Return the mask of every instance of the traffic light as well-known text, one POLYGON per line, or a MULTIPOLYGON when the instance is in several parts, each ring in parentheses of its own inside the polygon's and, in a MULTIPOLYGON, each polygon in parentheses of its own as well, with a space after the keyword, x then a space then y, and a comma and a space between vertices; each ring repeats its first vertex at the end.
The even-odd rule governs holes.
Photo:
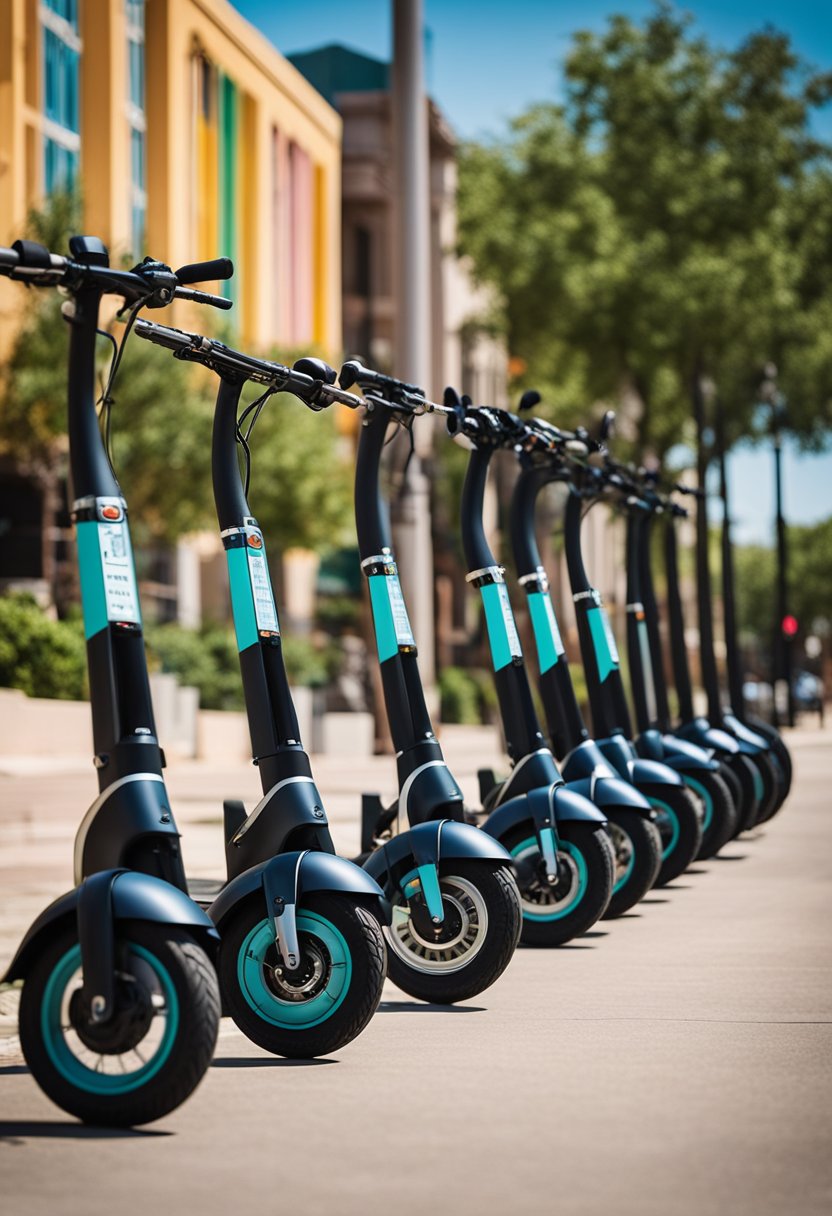
POLYGON ((781 627, 783 636, 787 638, 793 638, 797 634, 799 627, 799 623, 797 619, 794 615, 788 614, 782 618, 781 627))

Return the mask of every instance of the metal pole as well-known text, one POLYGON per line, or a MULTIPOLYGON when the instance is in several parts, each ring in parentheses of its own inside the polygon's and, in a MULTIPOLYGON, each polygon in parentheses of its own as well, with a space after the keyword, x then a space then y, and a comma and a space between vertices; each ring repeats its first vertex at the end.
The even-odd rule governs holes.
MULTIPOLYGON (((426 382, 432 370, 430 314, 431 282, 431 235, 428 109, 424 87, 423 0, 393 0, 393 34, 392 111, 396 177, 396 248, 397 254, 396 375, 433 391, 435 387, 426 382)), ((401 577, 419 650, 421 674, 428 685, 434 682, 434 589, 430 518, 430 487, 422 468, 421 443, 408 464, 400 495, 392 510, 396 548, 401 567, 401 577)))
POLYGON ((777 557, 777 640, 776 654, 778 659, 775 672, 776 680, 784 680, 786 687, 786 717, 789 727, 795 726, 795 717, 792 684, 792 639, 784 631, 784 622, 788 612, 788 561, 786 528, 783 510, 782 477, 782 440, 780 426, 780 402, 774 402, 772 413, 775 467, 777 557))
POLYGON ((700 495, 697 505, 696 522, 696 549, 697 599, 700 641, 700 661, 702 680, 708 703, 708 716, 713 726, 722 723, 722 708, 715 651, 712 606, 712 590, 709 557, 709 537, 706 486, 710 454, 706 449, 706 396, 713 396, 713 385, 697 370, 693 382, 692 391, 697 440, 697 478, 700 495))

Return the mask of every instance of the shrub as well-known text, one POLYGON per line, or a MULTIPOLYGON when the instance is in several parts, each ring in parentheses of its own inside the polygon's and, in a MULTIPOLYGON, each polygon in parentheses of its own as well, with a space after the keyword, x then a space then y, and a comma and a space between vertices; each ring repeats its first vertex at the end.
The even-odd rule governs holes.
POLYGON ((195 686, 199 689, 200 707, 210 709, 240 709, 243 703, 238 656, 233 631, 219 626, 209 626, 199 630, 187 629, 175 624, 149 626, 146 631, 146 642, 150 667, 177 675, 182 684, 195 686))
POLYGON ((441 702, 441 717, 444 722, 468 725, 476 725, 482 722, 480 691, 476 677, 466 670, 458 667, 449 666, 443 669, 438 680, 441 702))
POLYGON ((86 651, 81 620, 57 621, 50 619, 29 595, 10 595, 0 598, 0 686, 20 689, 30 696, 71 700, 83 699, 87 696, 86 651))

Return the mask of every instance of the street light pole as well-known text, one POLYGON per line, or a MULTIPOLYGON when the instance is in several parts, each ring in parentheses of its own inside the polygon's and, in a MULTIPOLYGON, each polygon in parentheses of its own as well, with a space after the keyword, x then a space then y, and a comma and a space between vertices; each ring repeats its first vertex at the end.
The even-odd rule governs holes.
POLYGON ((783 508, 782 467, 782 424, 785 414, 785 401, 777 385, 777 367, 772 362, 765 367, 765 378, 762 388, 763 399, 770 407, 770 418, 774 452, 776 530, 777 552, 776 619, 774 637, 774 679, 775 691, 773 715, 774 725, 781 725, 780 714, 777 704, 777 685, 785 685, 785 692, 782 698, 786 707, 786 722, 792 728, 795 723, 795 715, 792 682, 792 639, 785 627, 788 614, 788 563, 787 536, 783 508))
MULTIPOLYGON (((432 370, 430 314, 431 270, 429 130, 427 100, 424 87, 423 0, 393 0, 393 38, 392 109, 396 178, 396 244, 397 256, 396 375, 411 383, 424 384, 430 393, 434 387, 427 382, 432 370)), ((392 520, 403 585, 418 643, 421 674, 428 687, 434 683, 434 599, 433 559, 430 526, 430 486, 421 464, 432 428, 421 428, 412 457, 406 465, 400 494, 392 506, 392 520)))

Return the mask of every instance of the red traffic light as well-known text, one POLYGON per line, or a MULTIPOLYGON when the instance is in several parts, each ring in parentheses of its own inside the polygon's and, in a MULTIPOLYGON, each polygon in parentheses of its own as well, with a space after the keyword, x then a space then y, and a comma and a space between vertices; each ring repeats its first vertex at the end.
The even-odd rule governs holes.
POLYGON ((790 638, 797 634, 799 627, 799 623, 797 619, 794 615, 788 614, 782 620, 781 627, 783 635, 790 638))

